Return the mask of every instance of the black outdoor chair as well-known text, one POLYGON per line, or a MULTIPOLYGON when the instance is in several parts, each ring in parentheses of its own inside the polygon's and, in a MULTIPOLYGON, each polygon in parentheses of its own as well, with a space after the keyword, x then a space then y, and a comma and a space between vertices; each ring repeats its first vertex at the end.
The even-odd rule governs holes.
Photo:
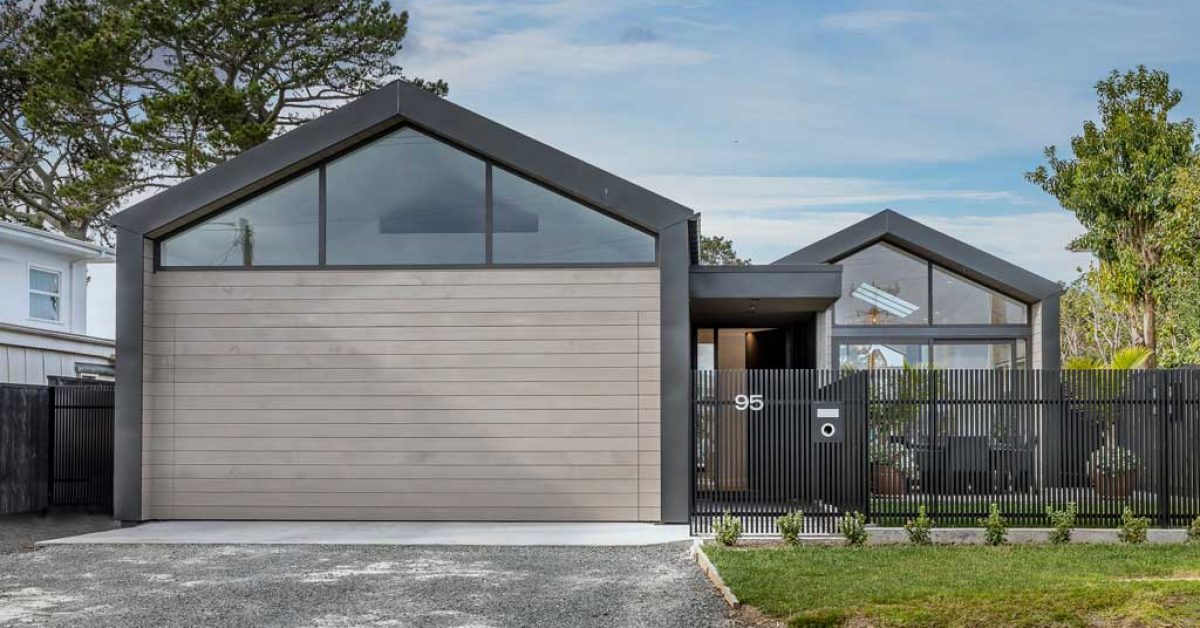
POLYGON ((994 471, 994 482, 998 490, 1020 492, 1028 491, 1032 486, 1034 456, 1037 444, 1037 436, 1032 436, 1017 443, 1006 444, 993 447, 991 454, 992 459, 991 464, 994 471))
POLYGON ((989 440, 987 436, 947 436, 946 473, 949 482, 948 493, 983 493, 991 491, 989 440))

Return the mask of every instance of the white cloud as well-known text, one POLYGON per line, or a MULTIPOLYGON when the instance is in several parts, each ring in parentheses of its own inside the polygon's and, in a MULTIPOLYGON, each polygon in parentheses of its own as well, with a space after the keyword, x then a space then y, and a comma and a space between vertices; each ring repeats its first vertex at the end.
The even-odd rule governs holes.
POLYGON ((925 12, 894 10, 862 10, 826 15, 820 19, 820 25, 829 30, 858 31, 880 31, 905 24, 931 21, 934 17, 932 13, 925 12))
POLYGON ((855 205, 875 205, 883 207, 892 202, 922 200, 999 201, 1019 205, 1023 200, 1011 192, 923 186, 854 177, 810 177, 654 175, 636 178, 639 184, 697 210, 770 210, 855 205))
POLYGON ((416 4, 412 9, 414 27, 411 46, 404 53, 403 62, 420 76, 446 79, 453 88, 460 85, 476 91, 517 77, 612 74, 650 67, 697 64, 709 59, 709 53, 645 37, 631 40, 618 34, 607 40, 587 36, 588 30, 583 25, 619 11, 621 3, 582 2, 578 0, 560 0, 546 3, 480 3, 445 1, 416 4), (504 26, 512 21, 516 26, 504 26))

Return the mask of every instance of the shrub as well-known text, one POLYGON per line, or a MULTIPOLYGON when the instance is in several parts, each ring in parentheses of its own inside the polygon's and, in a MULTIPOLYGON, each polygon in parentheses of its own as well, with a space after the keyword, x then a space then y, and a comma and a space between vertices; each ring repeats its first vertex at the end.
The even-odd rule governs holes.
POLYGON ((1187 543, 1200 543, 1200 516, 1197 516, 1190 524, 1187 530, 1187 543))
POLYGON ((719 543, 726 546, 732 546, 736 544, 742 533, 742 525, 739 518, 733 516, 727 509, 722 516, 715 521, 713 525, 715 536, 715 540, 719 543))
POLYGON ((979 523, 984 529, 985 544, 991 546, 998 546, 1007 543, 1008 523, 1001 515, 997 504, 991 503, 989 510, 989 514, 987 518, 979 519, 979 523))
POLYGON ((1064 510, 1055 510, 1048 506, 1046 508, 1046 514, 1050 521, 1052 529, 1049 535, 1050 543, 1058 545, 1070 543, 1072 533, 1076 522, 1077 509, 1075 502, 1069 502, 1064 510))
POLYGON ((1138 545, 1144 543, 1147 539, 1150 520, 1144 517, 1136 517, 1131 508, 1127 506, 1124 509, 1118 531, 1118 539, 1123 543, 1138 545))
POLYGON ((776 524, 781 534, 784 541, 787 545, 797 545, 799 536, 803 530, 804 515, 802 511, 794 511, 776 519, 776 524))
POLYGON ((844 536, 847 545, 852 546, 861 546, 865 544, 868 536, 866 528, 866 520, 864 515, 856 511, 853 513, 846 513, 838 524, 838 532, 844 536))
POLYGON ((904 528, 908 536, 910 542, 915 545, 932 545, 931 530, 934 525, 933 520, 928 517, 925 506, 921 504, 918 508, 918 516, 914 519, 910 519, 904 524, 904 528))

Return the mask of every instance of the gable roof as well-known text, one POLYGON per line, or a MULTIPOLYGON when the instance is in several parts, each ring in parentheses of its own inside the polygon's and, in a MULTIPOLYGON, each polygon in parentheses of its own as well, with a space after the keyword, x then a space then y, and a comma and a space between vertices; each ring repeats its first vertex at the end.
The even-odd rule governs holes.
POLYGON ((110 221, 114 226, 145 235, 158 236, 192 222, 340 152, 387 129, 408 124, 463 147, 546 186, 582 200, 654 233, 694 216, 688 208, 403 81, 396 81, 362 96, 344 106, 117 213, 110 221))
POLYGON ((1059 293, 1062 289, 1059 284, 904 216, 890 209, 886 209, 847 228, 777 260, 773 264, 801 264, 830 263, 880 241, 895 245, 996 290, 1029 302, 1036 302, 1059 293))

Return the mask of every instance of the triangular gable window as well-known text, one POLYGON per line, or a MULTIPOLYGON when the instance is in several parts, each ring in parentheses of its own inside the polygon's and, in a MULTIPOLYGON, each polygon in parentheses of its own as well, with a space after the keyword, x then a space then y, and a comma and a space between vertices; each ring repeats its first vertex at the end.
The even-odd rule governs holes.
POLYGON ((654 236, 407 126, 358 147, 290 181, 269 190, 163 241, 159 265, 170 267, 321 266, 350 267, 528 265, 644 265, 656 262, 656 245, 654 236), (324 220, 324 247, 319 247, 322 216, 324 220))

